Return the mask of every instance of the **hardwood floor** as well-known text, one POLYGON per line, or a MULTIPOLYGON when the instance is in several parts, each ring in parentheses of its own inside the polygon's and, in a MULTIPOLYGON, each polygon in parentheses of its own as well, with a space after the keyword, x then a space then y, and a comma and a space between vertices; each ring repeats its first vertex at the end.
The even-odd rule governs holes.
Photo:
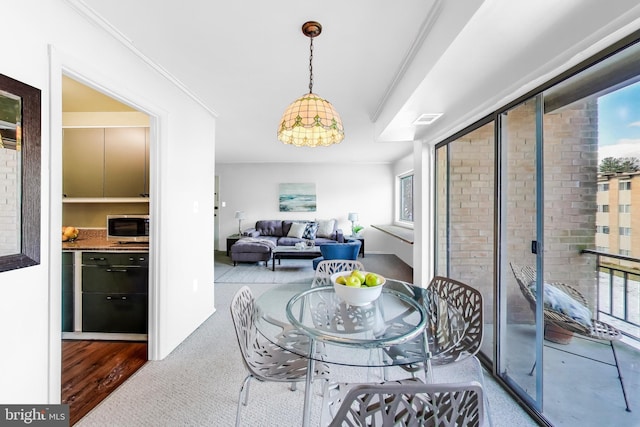
POLYGON ((63 340, 62 345, 62 403, 69 403, 70 419, 70 425, 73 425, 104 399, 130 376, 147 362, 147 342, 63 340))

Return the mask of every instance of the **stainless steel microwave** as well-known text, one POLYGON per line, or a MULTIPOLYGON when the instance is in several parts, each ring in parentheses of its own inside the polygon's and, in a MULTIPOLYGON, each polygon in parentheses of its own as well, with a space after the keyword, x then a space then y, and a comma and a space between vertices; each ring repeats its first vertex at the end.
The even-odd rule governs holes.
POLYGON ((129 214, 125 215, 107 215, 107 240, 113 240, 121 242, 149 242, 149 215, 144 215, 129 214))

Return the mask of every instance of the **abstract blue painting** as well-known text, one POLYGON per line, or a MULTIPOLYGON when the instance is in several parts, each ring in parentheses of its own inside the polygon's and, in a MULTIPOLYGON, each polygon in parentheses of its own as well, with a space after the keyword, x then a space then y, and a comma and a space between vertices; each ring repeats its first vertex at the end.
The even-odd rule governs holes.
POLYGON ((315 183, 281 183, 279 186, 279 212, 316 212, 316 198, 315 183))

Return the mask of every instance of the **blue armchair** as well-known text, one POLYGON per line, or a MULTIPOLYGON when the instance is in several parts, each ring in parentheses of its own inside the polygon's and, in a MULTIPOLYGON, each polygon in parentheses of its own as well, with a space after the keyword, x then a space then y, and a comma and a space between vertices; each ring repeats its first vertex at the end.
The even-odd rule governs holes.
POLYGON ((356 260, 361 246, 361 240, 349 240, 344 243, 332 243, 324 244, 320 246, 321 257, 313 258, 313 269, 315 270, 320 262, 324 260, 342 259, 347 260, 356 260))

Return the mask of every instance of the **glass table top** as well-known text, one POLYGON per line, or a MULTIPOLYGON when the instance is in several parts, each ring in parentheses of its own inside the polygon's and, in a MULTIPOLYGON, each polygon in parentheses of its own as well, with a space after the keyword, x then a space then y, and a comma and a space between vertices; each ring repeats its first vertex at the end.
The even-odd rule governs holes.
POLYGON ((439 354, 456 344, 461 338, 464 328, 462 316, 455 308, 426 289, 388 278, 381 296, 373 303, 363 306, 352 306, 342 301, 336 294, 332 286, 311 288, 308 284, 288 284, 276 286, 260 295, 256 301, 257 310, 256 323, 258 331, 275 344, 297 355, 331 363, 355 366, 387 366, 424 362, 429 355, 439 354), (310 355, 311 340, 315 340, 315 353, 310 355))
POLYGON ((334 290, 333 286, 323 286, 309 289, 291 298, 286 306, 287 318, 294 327, 304 331, 316 340, 351 347, 379 348, 402 343, 414 338, 422 332, 426 323, 426 311, 422 304, 406 295, 394 290, 383 288, 380 297, 371 303, 363 306, 356 306, 343 302, 334 290))

